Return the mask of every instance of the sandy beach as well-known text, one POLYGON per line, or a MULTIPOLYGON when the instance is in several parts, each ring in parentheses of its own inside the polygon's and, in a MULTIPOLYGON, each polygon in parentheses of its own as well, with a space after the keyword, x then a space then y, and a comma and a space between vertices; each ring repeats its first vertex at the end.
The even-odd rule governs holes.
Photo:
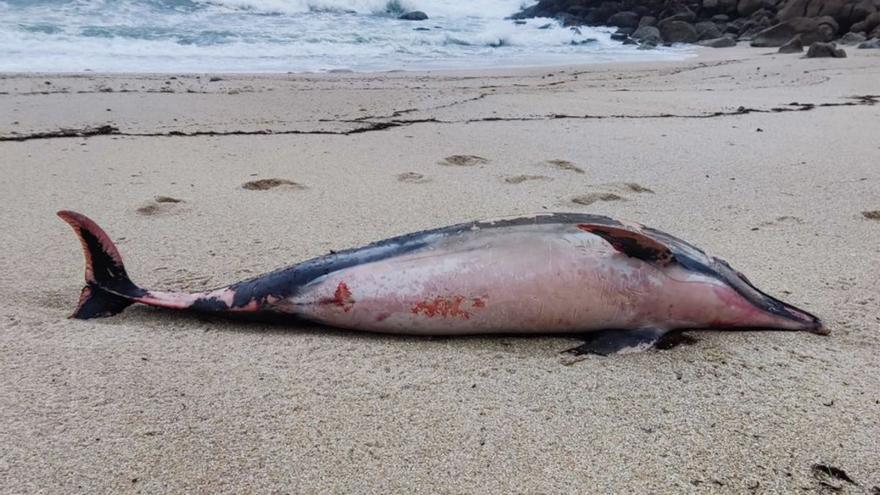
POLYGON ((880 221, 869 212, 880 210, 880 51, 849 49, 846 59, 811 59, 743 46, 725 50, 695 49, 696 57, 681 61, 472 72, 242 75, 1 75, 0 80, 0 228, 4 232, 0 272, 0 493, 832 493, 878 493, 880 485, 880 221), (328 252, 400 234, 475 219, 547 211, 591 212, 644 223, 681 237, 730 262, 764 290, 823 317, 832 335, 779 332, 691 332, 698 342, 664 351, 573 360, 560 353, 579 341, 561 337, 413 338, 363 334, 310 326, 292 328, 224 321, 136 306, 111 319, 67 320, 82 287, 83 261, 78 241, 54 213, 64 208, 94 217, 116 241, 133 280, 146 288, 195 291, 219 286, 328 252))

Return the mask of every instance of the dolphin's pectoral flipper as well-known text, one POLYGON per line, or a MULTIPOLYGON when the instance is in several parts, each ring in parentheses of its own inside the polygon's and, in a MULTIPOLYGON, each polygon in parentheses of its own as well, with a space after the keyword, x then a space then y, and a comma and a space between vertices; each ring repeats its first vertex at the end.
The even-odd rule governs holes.
POLYGON ((675 261, 675 257, 671 250, 664 244, 644 234, 631 229, 598 224, 583 223, 577 225, 580 229, 591 233, 603 238, 618 251, 631 257, 636 258, 662 266, 667 266, 675 261))
POLYGON ((605 330, 586 333, 580 337, 586 341, 581 345, 562 352, 578 356, 589 354, 593 354, 605 356, 618 353, 640 352, 657 347, 663 347, 664 337, 668 330, 653 328, 645 328, 632 330, 605 330))

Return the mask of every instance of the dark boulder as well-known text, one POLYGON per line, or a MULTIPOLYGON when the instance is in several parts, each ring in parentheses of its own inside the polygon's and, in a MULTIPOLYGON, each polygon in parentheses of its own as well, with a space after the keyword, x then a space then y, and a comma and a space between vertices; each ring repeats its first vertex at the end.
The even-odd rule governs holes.
POLYGON ((687 22, 678 20, 667 21, 665 20, 660 23, 659 28, 662 39, 668 43, 692 43, 698 40, 698 35, 696 30, 693 25, 687 22))
POLYGON ((875 38, 859 44, 858 47, 860 49, 880 49, 880 39, 875 38))
POLYGON ((737 8, 737 0, 703 0, 702 5, 702 10, 701 14, 704 16, 707 14, 717 13, 718 15, 735 12, 737 8))
POLYGON ((846 54, 844 50, 837 47, 835 43, 814 42, 809 48, 806 55, 807 58, 846 58, 846 54))
POLYGON ((689 8, 685 5, 676 2, 669 5, 663 10, 660 13, 658 17, 661 19, 661 23, 665 21, 682 21, 690 23, 694 22, 697 18, 696 14, 689 8))
POLYGON ((640 17, 637 13, 630 11, 625 11, 621 12, 617 12, 608 18, 607 23, 609 26, 620 27, 629 27, 634 28, 638 26, 640 17))
POLYGON ((855 45, 865 41, 866 37, 864 34, 860 33, 849 32, 840 38, 839 43, 847 45, 855 45))
POLYGON ((854 32, 862 32, 869 33, 871 32, 880 25, 880 12, 874 12, 866 17, 862 20, 854 24, 849 29, 854 32))
POLYGON ((718 11, 725 13, 732 13, 736 12, 737 8, 737 0, 719 0, 719 6, 718 11))
POLYGON ((854 23, 860 22, 872 14, 880 11, 880 3, 873 0, 860 0, 852 9, 849 16, 849 19, 837 19, 842 25, 846 25, 848 20, 854 23))
POLYGON ((749 16, 763 7, 763 0, 739 0, 736 9, 740 16, 749 16))
POLYGON ((631 38, 638 40, 644 40, 653 39, 657 44, 661 39, 660 32, 658 28, 651 26, 640 26, 636 31, 631 34, 631 38))
POLYGON ((703 21, 695 24, 694 26, 700 40, 711 40, 716 39, 721 37, 723 33, 722 33, 714 22, 703 21))
MULTIPOLYGON (((606 22, 610 17, 619 12, 625 10, 620 2, 608 1, 603 1, 591 12, 590 16, 591 23, 602 24, 606 22)), ((587 3, 593 3, 592 1, 587 3)))
POLYGON ((728 36, 724 36, 713 39, 702 40, 697 42, 698 45, 715 48, 719 48, 732 47, 737 45, 736 40, 728 36))
POLYGON ((793 38, 779 48, 778 53, 784 54, 799 53, 803 53, 803 45, 801 39, 799 35, 795 35, 793 38))
POLYGON ((406 12, 400 15, 398 19, 402 20, 417 21, 428 20, 428 15, 421 11, 409 11, 411 12, 406 12))
POLYGON ((510 19, 519 20, 538 17, 552 17, 553 13, 549 12, 544 2, 539 2, 539 3, 523 9, 509 17, 510 19))
POLYGON ((714 15, 710 20, 715 23, 718 24, 726 23, 730 21, 730 16, 729 16, 725 14, 717 14, 719 15, 714 15))
POLYGON ((751 46, 758 47, 775 47, 782 46, 799 33, 788 23, 780 23, 757 33, 751 40, 751 46))
POLYGON ((644 26, 655 26, 657 22, 657 21, 656 17, 650 16, 644 16, 640 19, 639 23, 639 27, 644 26))

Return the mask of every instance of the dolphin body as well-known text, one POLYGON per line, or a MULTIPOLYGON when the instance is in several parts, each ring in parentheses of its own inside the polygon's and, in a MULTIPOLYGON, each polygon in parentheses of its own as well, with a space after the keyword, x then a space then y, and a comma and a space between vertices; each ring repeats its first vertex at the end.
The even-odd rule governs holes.
POLYGON ((413 335, 532 334, 581 334, 587 342, 571 352, 607 354, 650 348, 671 331, 706 328, 803 330, 827 335, 828 331, 817 317, 763 293, 727 263, 669 234, 640 225, 589 214, 555 213, 466 223, 399 236, 361 247, 333 253, 214 290, 195 293, 165 292, 143 289, 130 281, 116 246, 96 223, 80 213, 61 211, 57 214, 74 228, 81 241, 86 261, 85 282, 73 319, 85 319, 115 315, 133 303, 168 308, 296 322, 304 320, 346 329, 413 335))

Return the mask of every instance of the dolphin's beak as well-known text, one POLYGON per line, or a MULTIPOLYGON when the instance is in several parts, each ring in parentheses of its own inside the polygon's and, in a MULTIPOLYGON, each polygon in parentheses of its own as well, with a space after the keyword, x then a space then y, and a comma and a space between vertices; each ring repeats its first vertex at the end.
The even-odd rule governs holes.
POLYGON ((741 273, 737 271, 724 261, 714 257, 713 267, 721 278, 756 307, 761 309, 771 317, 775 328, 790 330, 805 331, 821 335, 829 335, 830 331, 817 316, 778 299, 765 293, 756 287, 741 273))
POLYGON ((831 331, 830 329, 823 324, 820 323, 819 327, 815 329, 811 330, 811 332, 820 335, 830 335, 831 331))

